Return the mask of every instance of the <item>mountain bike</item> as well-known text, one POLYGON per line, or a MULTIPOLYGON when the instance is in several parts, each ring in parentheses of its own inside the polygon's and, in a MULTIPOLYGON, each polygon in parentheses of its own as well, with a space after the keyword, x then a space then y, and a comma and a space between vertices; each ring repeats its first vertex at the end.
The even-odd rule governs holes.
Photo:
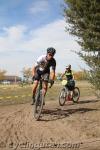
POLYGON ((61 89, 59 97, 59 105, 62 106, 64 105, 66 101, 74 101, 72 102, 77 103, 80 97, 80 91, 78 87, 74 87, 73 90, 73 94, 71 97, 71 90, 66 86, 67 82, 68 81, 64 80, 63 79, 62 84, 64 87, 61 89))
MULTIPOLYGON (((41 79, 40 79, 38 88, 36 93, 35 100, 34 108, 34 112, 33 116, 34 114, 34 119, 38 121, 40 118, 42 114, 43 107, 44 103, 44 99, 45 97, 43 93, 42 82, 45 80, 41 79)), ((52 86, 52 84, 50 84, 49 88, 53 87, 52 86)), ((50 81, 47 82, 50 83, 50 81)))

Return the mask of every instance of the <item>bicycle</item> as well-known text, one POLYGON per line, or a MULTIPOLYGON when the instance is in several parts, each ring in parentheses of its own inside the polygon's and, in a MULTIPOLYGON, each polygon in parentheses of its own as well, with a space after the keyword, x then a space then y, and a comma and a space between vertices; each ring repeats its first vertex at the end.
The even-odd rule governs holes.
POLYGON ((62 83, 63 87, 64 86, 61 90, 59 97, 59 104, 60 106, 64 106, 65 102, 68 101, 74 101, 72 102, 77 103, 79 101, 80 95, 80 91, 78 87, 74 87, 73 91, 73 95, 72 98, 70 92, 72 91, 66 86, 67 84, 67 80, 63 80, 62 83))
MULTIPOLYGON (((34 111, 34 118, 37 122, 39 120, 42 114, 43 107, 44 103, 44 99, 45 97, 43 93, 42 82, 45 80, 41 79, 40 78, 39 84, 35 98, 34 111)), ((49 88, 53 87, 52 86, 52 84, 50 84, 49 88)), ((47 82, 50 83, 50 81, 47 82)))

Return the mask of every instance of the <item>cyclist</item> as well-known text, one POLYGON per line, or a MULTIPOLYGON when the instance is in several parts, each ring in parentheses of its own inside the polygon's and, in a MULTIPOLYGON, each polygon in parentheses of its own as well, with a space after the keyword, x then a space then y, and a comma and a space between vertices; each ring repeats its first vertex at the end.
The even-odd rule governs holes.
POLYGON ((71 69, 71 65, 70 64, 66 66, 66 69, 65 72, 62 74, 61 79, 65 74, 67 81, 66 87, 70 90, 71 100, 73 97, 73 90, 75 86, 74 76, 72 70, 71 69))
MULTIPOLYGON (((33 66, 32 70, 32 74, 33 78, 32 76, 34 82, 32 92, 32 96, 33 102, 32 100, 32 105, 34 105, 35 99, 35 95, 36 91, 39 81, 41 78, 42 76, 43 80, 43 87, 44 95, 46 94, 48 85, 48 79, 52 86, 54 83, 55 75, 56 63, 56 59, 55 61, 54 56, 56 52, 56 51, 53 47, 49 47, 48 49, 47 47, 47 54, 45 55, 40 56, 37 60, 36 64, 33 66), (51 67, 51 71, 50 69, 51 67), (50 77, 50 81, 49 79, 50 77)), ((45 102, 44 103, 45 105, 45 102)))

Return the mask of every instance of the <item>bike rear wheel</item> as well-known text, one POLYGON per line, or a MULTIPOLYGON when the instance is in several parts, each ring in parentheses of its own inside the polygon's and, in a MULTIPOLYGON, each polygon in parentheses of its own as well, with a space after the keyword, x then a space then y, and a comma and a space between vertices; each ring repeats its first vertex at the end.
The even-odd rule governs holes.
POLYGON ((42 110, 43 108, 44 97, 42 93, 42 90, 39 90, 36 95, 35 103, 34 108, 34 119, 38 121, 40 119, 42 110))
POLYGON ((65 88, 63 88, 60 93, 59 98, 59 105, 62 106, 65 104, 66 98, 66 92, 65 88))
POLYGON ((76 103, 77 103, 80 97, 80 91, 78 87, 75 87, 73 91, 73 102, 76 103))

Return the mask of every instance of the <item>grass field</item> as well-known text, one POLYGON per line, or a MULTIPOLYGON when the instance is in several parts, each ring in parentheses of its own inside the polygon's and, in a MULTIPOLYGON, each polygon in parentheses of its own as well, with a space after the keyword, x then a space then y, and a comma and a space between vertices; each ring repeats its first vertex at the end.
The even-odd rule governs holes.
MULTIPOLYGON (((23 103, 31 102, 31 97, 32 85, 28 86, 30 85, 28 85, 22 87, 18 85, 6 85, 4 86, 0 85, 0 105, 16 104, 23 103)), ((77 81, 76 83, 76 87, 77 85, 80 89, 81 95, 81 97, 88 96, 93 96, 95 92, 91 84, 86 81, 77 81)), ((59 83, 61 82, 57 83, 50 89, 48 91, 46 98, 46 100, 57 100, 59 96, 59 93, 62 87, 61 83, 59 83)))

